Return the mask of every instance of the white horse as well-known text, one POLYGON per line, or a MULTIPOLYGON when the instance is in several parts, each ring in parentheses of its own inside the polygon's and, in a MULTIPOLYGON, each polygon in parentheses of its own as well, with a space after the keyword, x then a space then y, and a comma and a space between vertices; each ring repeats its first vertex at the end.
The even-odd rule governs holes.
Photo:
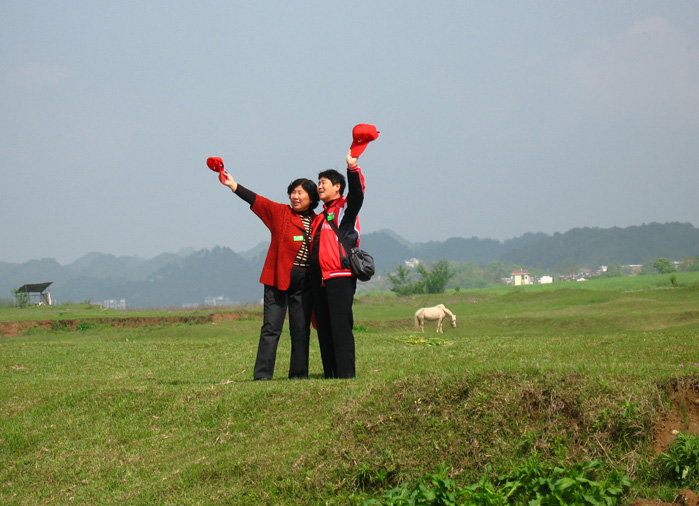
POLYGON ((422 308, 416 311, 414 318, 415 325, 415 329, 424 332, 424 321, 438 321, 436 332, 443 333, 442 324, 445 317, 449 316, 451 320, 451 326, 456 329, 456 316, 442 304, 436 306, 428 308, 422 308))

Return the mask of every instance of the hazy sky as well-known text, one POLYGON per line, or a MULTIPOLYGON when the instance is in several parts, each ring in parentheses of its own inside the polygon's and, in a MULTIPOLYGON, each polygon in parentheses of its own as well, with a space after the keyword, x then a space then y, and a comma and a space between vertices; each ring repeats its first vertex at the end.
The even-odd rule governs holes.
POLYGON ((561 233, 576 227, 610 227, 674 221, 699 223, 699 1, 430 1, 277 2, 123 0, 119 2, 4 0, 0 10, 0 261, 19 262, 51 256, 64 265, 91 251, 151 258, 159 253, 224 246, 244 252, 270 236, 265 226, 205 166, 207 156, 220 156, 239 183, 273 200, 287 202, 286 187, 296 177, 314 178, 325 168, 344 169, 353 125, 374 123, 382 133, 360 159, 368 188, 360 217, 364 233, 389 228, 411 241, 444 240, 453 236, 508 239, 530 232, 561 233))

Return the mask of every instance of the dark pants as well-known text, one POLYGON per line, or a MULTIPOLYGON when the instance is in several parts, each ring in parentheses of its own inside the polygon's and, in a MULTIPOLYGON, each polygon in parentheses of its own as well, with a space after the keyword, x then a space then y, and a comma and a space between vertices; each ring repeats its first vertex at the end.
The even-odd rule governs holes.
POLYGON ((353 332, 353 316, 352 307, 356 286, 356 277, 339 277, 324 281, 322 285, 317 276, 313 276, 311 281, 313 298, 314 312, 321 356, 325 378, 355 378, 355 342, 353 332))
POLYGON ((287 309, 289 313, 289 327, 291 338, 291 354, 289 374, 289 378, 308 378, 310 325, 312 301, 308 277, 305 268, 301 271, 293 269, 291 273, 291 280, 289 288, 285 291, 280 290, 272 286, 264 285, 264 322, 261 330, 257 356, 254 371, 254 379, 272 379, 274 372, 277 348, 283 327, 287 309))

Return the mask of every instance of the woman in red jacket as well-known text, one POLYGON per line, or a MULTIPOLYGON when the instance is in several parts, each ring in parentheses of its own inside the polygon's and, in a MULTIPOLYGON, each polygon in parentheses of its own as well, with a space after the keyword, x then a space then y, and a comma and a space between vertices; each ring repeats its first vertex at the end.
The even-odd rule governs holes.
POLYGON ((308 274, 311 226, 316 215, 313 210, 318 204, 319 199, 316 185, 313 181, 302 178, 293 181, 287 188, 291 205, 277 203, 258 195, 237 183, 231 175, 225 172, 226 184, 233 192, 249 204, 252 210, 271 231, 271 241, 260 279, 264 286, 264 321, 261 331, 254 373, 254 380, 268 380, 273 377, 277 348, 288 307, 291 339, 291 354, 289 378, 308 378, 310 326, 312 303, 308 274))

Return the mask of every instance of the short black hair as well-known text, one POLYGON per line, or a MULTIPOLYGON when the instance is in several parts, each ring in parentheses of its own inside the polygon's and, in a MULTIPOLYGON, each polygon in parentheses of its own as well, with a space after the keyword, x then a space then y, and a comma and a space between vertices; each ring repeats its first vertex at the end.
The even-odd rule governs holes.
POLYGON ((327 169, 327 170, 320 172, 317 179, 325 178, 331 181, 332 185, 340 184, 340 195, 344 195, 344 190, 346 186, 346 180, 344 176, 335 169, 327 169))
POLYGON ((317 187, 316 183, 309 179, 305 178, 298 178, 290 183, 287 189, 287 194, 290 196, 294 189, 300 186, 307 192, 311 200, 310 204, 309 209, 315 209, 318 204, 320 199, 317 191, 317 187))

